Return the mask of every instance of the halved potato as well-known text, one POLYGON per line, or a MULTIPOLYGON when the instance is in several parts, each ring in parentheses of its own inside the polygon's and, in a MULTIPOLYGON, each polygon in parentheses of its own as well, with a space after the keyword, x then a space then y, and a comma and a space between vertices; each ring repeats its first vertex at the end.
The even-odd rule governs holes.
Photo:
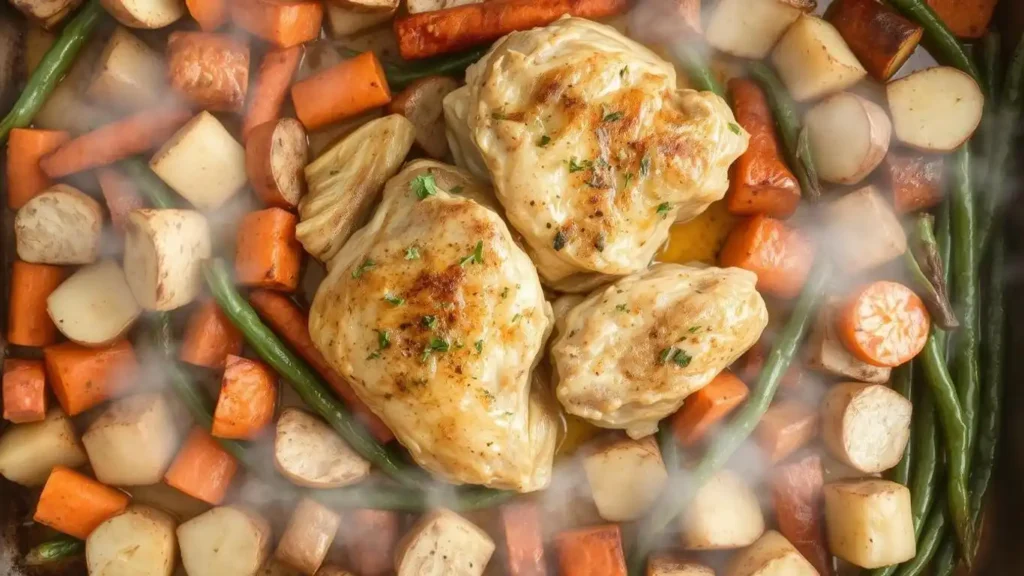
POLYGON ((105 105, 112 105, 131 110, 137 110, 154 105, 165 95, 166 81, 166 67, 160 55, 126 29, 118 26, 111 35, 97 63, 96 70, 85 95, 95 102, 105 105))
POLYGON ((945 152, 954 150, 971 137, 980 124, 985 103, 980 87, 972 77, 954 67, 938 66, 916 72, 887 84, 886 91, 896 136, 904 144, 923 151, 945 152))
POLYGON ((213 115, 204 110, 198 114, 174 134, 154 155, 150 161, 150 167, 164 182, 199 209, 213 209, 219 207, 246 186, 245 150, 213 115))
POLYGON ((902 256, 907 248, 906 234, 891 205, 874 186, 866 186, 846 194, 830 204, 825 208, 825 218, 829 233, 828 247, 842 271, 853 274, 875 268, 902 256))
POLYGON ((458 82, 449 77, 433 76, 418 80, 409 86, 394 98, 389 106, 389 112, 403 115, 411 121, 415 128, 415 142, 431 157, 437 159, 445 159, 449 150, 445 132, 443 101, 448 94, 458 88, 458 82))
POLYGON ((81 4, 83 0, 11 0, 12 5, 30 19, 46 30, 53 29, 69 14, 81 4))
POLYGON ((836 556, 860 567, 870 569, 903 562, 913 558, 916 553, 915 535, 912 517, 910 492, 906 486, 890 481, 873 479, 854 482, 841 482, 824 485, 826 524, 830 551, 836 556))
POLYGON ((889 148, 892 130, 892 125, 885 111, 875 103, 853 93, 840 93, 826 99, 810 110, 805 117, 805 125, 812 154, 820 177, 827 182, 843 184, 856 184, 865 179, 883 160, 889 148))
POLYGON ((370 474, 370 463, 358 454, 332 429, 320 419, 300 409, 286 408, 278 418, 274 444, 274 463, 279 472, 295 484, 313 488, 335 488, 358 483, 370 474))
POLYGON ((279 541, 274 555, 277 559, 307 575, 311 576, 316 573, 325 558, 336 535, 341 519, 340 515, 311 499, 303 498, 294 510, 286 528, 279 541))
POLYGON ((784 0, 721 0, 714 8, 709 19, 705 36, 709 44, 714 48, 730 55, 759 60, 766 57, 786 30, 799 18, 803 11, 792 3, 784 0))
POLYGON ((648 562, 646 576, 715 576, 714 570, 707 566, 694 562, 690 562, 682 560, 666 555, 658 555, 650 558, 648 562))
POLYGON ((584 457, 583 465, 594 501, 601 518, 614 522, 635 520, 643 516, 658 498, 668 479, 668 475, 658 445, 653 435, 636 441, 615 433, 584 457))
POLYGON ((55 407, 48 411, 44 420, 39 422, 10 425, 0 438, 0 474, 11 481, 25 486, 34 487, 43 485, 54 467, 59 466, 75 468, 88 463, 88 457, 80 442, 72 421, 59 408, 55 407))
POLYGON ((687 511, 680 518, 682 545, 689 550, 717 550, 741 548, 752 544, 763 534, 765 525, 759 502, 753 490, 736 474, 730 471, 721 471, 701 487, 687 511))
POLYGON ((338 5, 332 2, 326 2, 325 9, 327 23, 332 36, 336 38, 349 36, 377 26, 389 21, 394 17, 395 11, 365 12, 338 5))
POLYGON ((251 184, 261 199, 268 205, 290 209, 296 207, 305 189, 304 169, 308 161, 308 149, 306 131, 300 122, 292 118, 284 118, 272 122, 268 122, 254 128, 245 143, 246 170, 251 184))
POLYGON ((179 526, 177 532, 183 565, 189 576, 254 576, 267 559, 272 537, 270 525, 263 517, 251 511, 236 506, 222 506, 210 510, 179 526))
POLYGON ((174 456, 178 446, 179 437, 172 414, 163 395, 158 393, 147 393, 128 397, 112 403, 89 427, 82 439, 96 478, 106 484, 118 486, 136 486, 154 484, 160 481, 174 456))
POLYGON ((142 209, 131 212, 125 227, 124 271, 136 301, 147 310, 169 311, 188 304, 198 295, 201 285, 201 262, 211 255, 211 242, 209 226, 201 213, 188 210, 163 210, 142 209))
POLYGON ((130 329, 142 312, 131 291, 121 267, 113 260, 104 260, 97 263, 81 268, 51 293, 47 299, 47 312, 60 332, 70 340, 86 346, 104 346, 120 338, 130 329))
POLYGON ((846 464, 865 473, 881 472, 893 467, 899 462, 909 439, 912 410, 911 402, 887 386, 855 382, 836 384, 829 390, 822 404, 822 425, 825 444, 834 457, 846 464))
POLYGON ((783 535, 773 530, 769 530, 751 546, 741 551, 734 556, 726 571, 724 576, 818 576, 818 572, 783 535))
POLYGON ((460 576, 482 576, 495 549, 495 544, 488 534, 474 524, 450 510, 436 509, 424 515, 400 541, 395 554, 395 564, 396 576, 446 576, 456 574, 460 576))
POLYGON ((802 15, 789 28, 775 47, 772 56, 772 60, 788 90, 797 101, 804 102, 842 91, 863 79, 867 73, 838 32, 831 24, 815 16, 802 15))
POLYGON ((56 184, 34 197, 18 210, 14 223, 17 254, 21 260, 32 263, 66 265, 93 263, 98 257, 103 217, 102 209, 97 201, 75 188, 65 184, 56 184))
POLYGON ((131 28, 152 29, 161 28, 169 25, 181 18, 186 12, 184 0, 101 0, 101 4, 112 16, 122 24, 131 28))
POLYGON ((890 380, 891 368, 873 366, 853 356, 840 341, 836 332, 834 317, 836 301, 831 301, 819 308, 815 325, 805 347, 804 353, 806 365, 810 368, 827 374, 857 381, 882 384, 890 380))
POLYGON ((126 511, 103 522, 86 539, 86 562, 90 576, 170 576, 173 572, 177 557, 176 524, 173 518, 164 512, 145 506, 133 504, 126 511))

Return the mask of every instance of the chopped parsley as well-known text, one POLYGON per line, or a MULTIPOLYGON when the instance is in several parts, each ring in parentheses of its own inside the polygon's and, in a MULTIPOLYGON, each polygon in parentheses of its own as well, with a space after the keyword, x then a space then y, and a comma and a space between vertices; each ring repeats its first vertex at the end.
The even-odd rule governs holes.
POLYGON ((659 363, 664 364, 670 361, 680 367, 686 367, 692 362, 692 356, 680 349, 670 347, 662 350, 659 354, 659 363))
POLYGON ((606 123, 620 121, 624 116, 623 112, 618 111, 614 111, 616 112, 607 113, 603 116, 602 121, 606 123))
POLYGON ((740 126, 735 123, 730 122, 728 125, 729 129, 735 134, 740 135, 741 131, 740 126))
POLYGON ((673 348, 666 348, 661 350, 659 354, 659 363, 663 364, 667 362, 670 358, 673 352, 673 348))
POLYGON ((624 188, 629 188, 630 184, 634 177, 634 174, 631 172, 627 172, 624 176, 624 188))
POLYGON ((411 183, 411 189, 416 195, 418 199, 423 200, 431 196, 435 196, 437 192, 436 182, 432 174, 427 174, 425 175, 416 176, 411 183))
POLYGON ((620 304, 616 306, 616 310, 620 312, 624 312, 628 311, 628 306, 625 304, 620 304))
POLYGON ((656 210, 657 214, 662 215, 662 216, 667 215, 671 208, 671 204, 667 202, 659 204, 656 210))
POLYGON ((551 142, 551 138, 547 135, 545 133, 538 141, 537 145, 540 147, 546 147, 551 142))
POLYGON ((564 248, 567 242, 567 238, 565 234, 560 230, 555 235, 553 243, 553 247, 555 251, 559 251, 564 248))
POLYGON ((420 254, 417 246, 412 246, 407 248, 405 252, 405 260, 415 260, 420 258, 420 254))
POLYGON ((583 171, 593 168, 593 163, 589 160, 579 160, 576 156, 572 156, 568 162, 569 166, 569 172, 572 173, 583 171))
POLYGON ((375 351, 373 352, 367 356, 367 360, 378 359, 381 357, 379 351, 375 351))
POLYGON ((478 241, 474 249, 473 253, 465 257, 460 260, 460 266, 465 267, 466 265, 475 263, 479 264, 483 263, 483 241, 478 241))
POLYGON ((432 315, 427 315, 422 317, 421 322, 424 327, 432 330, 436 327, 437 323, 437 317, 432 315))
POLYGON ((375 262, 371 259, 367 258, 354 270, 352 271, 351 276, 353 279, 357 279, 361 277, 365 272, 376 266, 375 262))
POLYGON ((458 186, 454 186, 451 190, 451 193, 456 194, 461 194, 465 188, 461 185, 456 185, 458 186))
POLYGON ((621 69, 620 68, 619 74, 620 78, 624 79, 627 75, 629 70, 628 66, 626 66, 621 69))
POLYGON ((482 353, 483 346, 484 342, 483 340, 477 340, 474 345, 475 348, 478 353, 482 353))
POLYGON ((432 352, 448 352, 450 348, 450 345, 448 341, 441 338, 435 337, 430 340, 428 345, 424 347, 423 352, 421 357, 421 361, 426 362, 432 352))
POLYGON ((509 291, 509 290, 508 286, 504 287, 501 293, 501 298, 503 299, 507 299, 509 291))
POLYGON ((599 252, 603 252, 606 247, 606 236, 604 232, 600 232, 598 236, 594 243, 594 248, 599 252))
POLYGON ((377 330, 378 338, 378 346, 379 350, 383 350, 389 348, 391 343, 390 338, 389 332, 386 330, 377 330))
POLYGON ((695 326, 693 326, 688 329, 688 332, 692 334, 697 332, 700 328, 699 324, 695 326))
POLYGON ((391 304, 395 306, 400 306, 405 303, 405 299, 391 294, 385 294, 384 299, 391 304))
POLYGON ((512 321, 512 323, 516 323, 517 322, 522 318, 522 314, 518 313, 517 313, 513 316, 512 321))
POLYGON ((651 162, 650 156, 646 155, 641 159, 639 172, 641 177, 646 177, 649 175, 651 162))

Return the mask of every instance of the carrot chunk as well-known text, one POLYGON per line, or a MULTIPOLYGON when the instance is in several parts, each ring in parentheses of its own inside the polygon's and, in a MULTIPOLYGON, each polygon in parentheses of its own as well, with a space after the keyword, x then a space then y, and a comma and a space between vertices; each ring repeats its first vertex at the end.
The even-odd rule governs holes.
POLYGON ((394 511, 367 509, 354 509, 343 512, 342 528, 335 540, 340 541, 352 570, 360 576, 384 576, 394 572, 394 554, 401 532, 400 515, 394 511))
POLYGON ((912 359, 924 348, 930 328, 930 317, 921 299, 909 288, 896 282, 880 281, 866 286, 857 291, 840 307, 836 322, 840 339, 850 352, 859 359, 872 365, 884 367, 896 367, 912 359))
POLYGON ((17 210, 32 198, 50 186, 52 182, 39 166, 40 159, 51 153, 70 139, 69 132, 48 130, 16 128, 10 131, 7 152, 7 204, 13 210, 17 210))
POLYGON ((366 52, 322 71, 292 86, 291 94, 297 117, 307 129, 311 131, 391 102, 391 93, 381 64, 374 52, 366 52))
POLYGON ((273 419, 277 393, 276 379, 272 371, 262 363, 233 355, 228 355, 220 392, 214 415, 211 433, 213 437, 232 439, 252 439, 258 436, 273 419))
POLYGON ((164 480, 167 484, 190 496, 216 506, 221 503, 237 470, 237 461, 229 454, 202 428, 195 427, 190 433, 165 475, 164 480))
POLYGON ((760 291, 782 298, 793 298, 799 295, 813 263, 815 252, 813 245, 803 234, 782 222, 759 214, 737 225, 730 234, 720 255, 720 265, 727 267, 739 267, 753 272, 758 276, 757 287, 760 291))
POLYGON ((238 282, 244 285, 290 292, 294 291, 298 286, 303 251, 295 236, 297 217, 293 214, 282 209, 274 207, 250 213, 243 218, 238 230, 235 268, 238 282))
POLYGON ((627 576, 619 525, 610 524, 573 530, 560 533, 556 538, 560 571, 560 576, 627 576))
POLYGON ((182 361, 195 365, 213 369, 223 369, 229 355, 237 355, 241 353, 243 345, 243 335, 231 323, 215 301, 211 300, 204 303, 190 316, 179 356, 182 361))
POLYGON ((123 232, 128 216, 133 210, 145 207, 144 203, 131 179, 112 168, 102 168, 97 171, 96 175, 111 217, 114 228, 119 232, 123 232))
POLYGON ((819 418, 817 410, 800 402, 791 400, 784 400, 771 405, 754 431, 758 444, 773 464, 783 460, 810 442, 818 434, 819 418))
POLYGON ((212 111, 239 112, 244 106, 248 85, 250 51, 247 43, 231 35, 200 32, 175 32, 170 34, 167 44, 168 75, 171 87, 188 100, 199 107, 212 111))
POLYGON ((15 261, 12 267, 9 308, 7 339, 9 343, 22 346, 45 346, 57 342, 58 332, 47 311, 46 299, 62 282, 65 276, 65 269, 56 266, 15 261))
POLYGON ((199 25, 203 31, 210 32, 219 28, 228 20, 228 0, 185 0, 186 6, 191 16, 199 25))
POLYGON ((230 15, 235 24, 248 32, 277 46, 286 48, 303 44, 319 37, 323 18, 323 8, 320 2, 302 2, 281 4, 259 0, 228 0, 230 4, 230 15))
POLYGON ((823 512, 823 469, 820 457, 815 454, 798 461, 778 468, 772 478, 772 499, 780 531, 815 568, 821 576, 829 576, 833 574, 831 557, 828 551, 825 536, 823 512))
POLYGON ((536 503, 528 501, 505 504, 499 511, 505 537, 507 571, 510 576, 546 576, 547 572, 544 554, 542 522, 540 512, 536 503))
POLYGON ((45 419, 47 405, 45 387, 45 373, 42 361, 35 360, 5 359, 3 365, 3 377, 2 381, 3 395, 3 417, 14 423, 38 422, 45 419))
POLYGON ((963 38, 982 38, 986 33, 999 0, 927 0, 927 4, 934 10, 939 17, 950 29, 956 35, 963 38))
POLYGON ((723 419, 746 399, 749 392, 747 387, 739 378, 727 371, 719 374, 706 386, 686 398, 682 408, 673 416, 671 424, 674 434, 682 446, 693 446, 705 437, 712 427, 723 419))
POLYGON ((126 494, 63 466, 56 466, 50 474, 40 496, 33 519, 37 522, 79 539, 86 539, 92 531, 104 521, 124 511, 128 506, 129 498, 126 494))
POLYGON ((75 416, 107 400, 120 395, 136 384, 139 367, 132 345, 126 341, 121 341, 109 347, 100 349, 88 348, 70 342, 44 347, 44 358, 47 374, 56 397, 65 413, 70 416, 75 416))
POLYGON ((251 98, 242 124, 242 138, 245 143, 254 127, 278 119, 292 80, 301 58, 301 47, 295 47, 271 50, 265 54, 258 70, 251 98))
POLYGON ((944 162, 942 156, 926 156, 917 154, 900 152, 890 152, 885 165, 892 191, 894 208, 898 215, 933 208, 942 201, 944 194, 944 162))

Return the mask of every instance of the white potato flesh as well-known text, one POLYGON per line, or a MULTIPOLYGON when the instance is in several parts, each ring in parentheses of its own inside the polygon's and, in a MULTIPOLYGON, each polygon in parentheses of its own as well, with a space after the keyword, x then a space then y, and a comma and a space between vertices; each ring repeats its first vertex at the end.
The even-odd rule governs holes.
POLYGON ((737 553, 733 558, 725 572, 725 576, 819 576, 817 571, 783 535, 771 529, 749 547, 737 553))
POLYGON ((47 312, 60 332, 70 340, 86 346, 104 346, 122 337, 130 329, 142 312, 131 291, 120 265, 112 260, 104 260, 80 269, 62 283, 47 299, 47 312))
POLYGON ((813 16, 801 15, 786 32, 773 50, 772 60, 788 90, 797 101, 805 102, 844 90, 857 83, 865 77, 867 73, 836 29, 826 21, 813 16))
POLYGON ((817 319, 804 351, 807 367, 834 376, 869 383, 884 384, 890 380, 891 368, 873 366, 853 356, 840 341, 836 332, 834 317, 836 301, 833 301, 819 308, 817 319))
POLYGON ((340 515, 311 499, 303 498, 297 505, 279 542, 275 552, 275 558, 309 576, 317 572, 324 560, 336 535, 341 519, 340 515))
POLYGON ((44 421, 10 425, 0 437, 0 475, 15 483, 30 487, 43 486, 54 466, 64 466, 70 468, 76 468, 88 463, 88 457, 80 442, 72 421, 57 407, 48 410, 44 421))
POLYGON ((363 12, 329 2, 325 4, 326 18, 331 35, 335 38, 349 36, 369 29, 389 21, 394 17, 395 11, 369 12, 363 12))
POLYGON ((741 477, 731 471, 724 471, 717 474, 701 487, 688 509, 680 518, 681 535, 683 547, 689 550, 717 550, 743 548, 755 542, 764 533, 765 523, 757 496, 741 477))
POLYGON ((246 186, 247 180, 244 148, 211 113, 204 111, 196 115, 177 131, 155 154, 150 161, 150 167, 165 183, 200 210, 216 209, 246 186))
POLYGON ((394 99, 390 106, 390 110, 406 117, 414 124, 416 133, 415 141, 431 158, 442 159, 448 155, 449 148, 445 133, 445 124, 443 106, 443 99, 460 85, 453 78, 434 76, 416 81, 394 99))
POLYGON ((708 42, 713 48, 734 56, 759 60, 767 56, 783 34, 802 14, 801 10, 781 0, 721 0, 714 8, 709 18, 705 35, 708 42))
POLYGON ((186 13, 185 0, 100 0, 104 8, 120 23, 131 28, 154 29, 165 27, 175 22, 186 13))
POLYGON ((482 3, 486 0, 407 0, 407 8, 409 13, 412 14, 442 10, 459 6, 482 3))
POLYGON ((658 446, 653 435, 637 440, 617 435, 602 444, 593 452, 585 456, 583 463, 594 501, 600 515, 605 520, 615 522, 636 520, 644 515, 660 494, 669 478, 658 446))
POLYGON ((54 28, 72 11, 82 4, 82 0, 11 0, 11 4, 28 18, 47 30, 54 28))
POLYGON ((254 512, 236 506, 224 506, 215 508, 179 526, 177 532, 183 565, 189 576, 254 576, 267 559, 271 543, 271 529, 267 520, 254 512))
POLYGON ((878 267, 903 255, 907 248, 906 234, 889 201, 873 186, 866 186, 847 194, 829 204, 825 210, 825 221, 829 233, 826 245, 842 272, 854 274, 878 267))
POLYGON ((103 210, 98 202, 74 187, 64 184, 56 184, 34 197, 18 210, 14 223, 17 254, 21 260, 33 263, 63 265, 90 264, 98 258, 103 218, 103 210))
POLYGON ((976 81, 969 75, 953 67, 939 66, 915 72, 905 77, 888 83, 886 87, 887 99, 892 116, 896 137, 904 144, 923 151, 940 152, 952 151, 970 138, 981 123, 984 105, 984 96, 976 81))
POLYGON ((371 467, 369 462, 353 450, 336 432, 320 419, 302 410, 295 408, 286 408, 277 421, 274 445, 274 463, 279 472, 295 484, 312 488, 336 488, 357 483, 369 476, 371 467))
POLYGON ((707 566, 694 562, 686 561, 667 556, 652 556, 648 562, 646 576, 715 576, 714 570, 707 566))
POLYGON ((211 509, 211 505, 188 495, 174 488, 163 482, 153 484, 125 488, 130 495, 133 503, 146 505, 170 514, 178 523, 187 521, 211 509))
POLYGON ((822 404, 822 424, 824 441, 831 454, 840 461, 862 472, 869 473, 883 472, 895 466, 901 458, 909 439, 912 410, 911 402, 885 385, 849 382, 836 385, 829 389, 822 404))
POLYGON ((871 569, 907 561, 914 557, 916 552, 910 493, 907 487, 891 481, 873 479, 854 482, 841 482, 824 485, 825 514, 829 548, 834 555, 860 567, 871 569))
POLYGON ((142 209, 131 212, 125 227, 124 271, 130 287, 137 302, 147 310, 170 311, 192 302, 198 294, 202 284, 201 263, 211 255, 211 239, 209 226, 204 216, 199 212, 187 210, 163 210, 142 209))
POLYGON ((156 104, 164 95, 166 68, 160 55, 126 29, 118 26, 111 35, 96 65, 95 72, 86 94, 92 101, 108 106, 120 107, 129 110, 137 110, 156 104))
POLYGON ((172 413, 164 396, 158 393, 147 393, 128 397, 112 403, 89 427, 82 439, 96 478, 103 483, 116 486, 137 486, 153 484, 160 482, 178 447, 178 433, 172 413))
POLYGON ((495 549, 495 543, 483 530, 468 520, 449 510, 437 509, 425 514, 402 539, 398 544, 395 554, 395 564, 396 576, 482 576, 495 549))
POLYGON ((827 182, 842 184, 857 184, 866 178, 882 162, 889 148, 892 130, 892 125, 884 109, 863 97, 850 93, 840 93, 827 98, 809 111, 805 117, 805 125, 811 150, 820 177, 827 182))
POLYGON ((177 557, 176 522, 170 515, 150 507, 132 504, 125 512, 103 522, 91 533, 86 541, 86 560, 89 576, 172 576, 177 557))

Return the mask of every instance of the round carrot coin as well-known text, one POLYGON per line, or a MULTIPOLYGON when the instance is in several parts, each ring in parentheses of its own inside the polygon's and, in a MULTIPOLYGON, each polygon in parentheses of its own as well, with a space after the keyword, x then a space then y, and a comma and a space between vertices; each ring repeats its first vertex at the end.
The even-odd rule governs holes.
POLYGON ((930 329, 930 318, 923 302, 910 288, 895 282, 879 281, 860 289, 840 308, 837 320, 839 337, 850 352, 864 362, 881 367, 896 367, 912 359, 923 349, 930 329))

